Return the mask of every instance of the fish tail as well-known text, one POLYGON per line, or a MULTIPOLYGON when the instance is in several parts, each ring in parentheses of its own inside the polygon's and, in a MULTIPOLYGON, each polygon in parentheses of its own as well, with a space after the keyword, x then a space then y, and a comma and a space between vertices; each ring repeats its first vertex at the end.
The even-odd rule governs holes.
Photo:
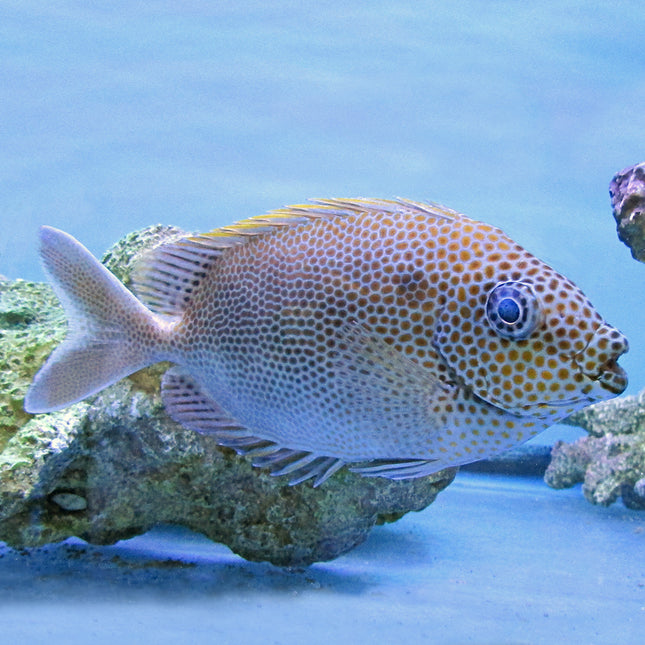
POLYGON ((44 268, 68 316, 68 331, 65 341, 57 347, 35 377, 25 397, 24 408, 29 413, 49 412, 60 409, 94 394, 124 377, 159 360, 157 348, 164 345, 166 329, 161 319, 143 305, 127 288, 78 241, 64 232, 44 225, 40 230, 41 256, 44 268))

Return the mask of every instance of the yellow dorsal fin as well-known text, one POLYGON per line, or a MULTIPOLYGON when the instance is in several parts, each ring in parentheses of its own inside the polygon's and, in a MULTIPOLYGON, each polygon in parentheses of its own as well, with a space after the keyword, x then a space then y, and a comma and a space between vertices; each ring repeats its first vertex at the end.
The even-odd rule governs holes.
POLYGON ((359 199, 327 199, 313 200, 308 204, 297 204, 272 211, 264 215, 245 219, 231 225, 198 235, 191 235, 157 247, 144 255, 133 274, 132 281, 138 296, 155 312, 173 316, 181 316, 201 282, 209 272, 211 267, 226 250, 265 235, 270 235, 281 229, 323 219, 342 218, 363 213, 382 214, 404 213, 413 214, 424 214, 431 217, 446 219, 461 217, 458 213, 437 205, 425 204, 404 200, 359 199))
POLYGON ((313 199, 310 203, 289 205, 272 211, 266 214, 245 219, 224 227, 190 238, 194 242, 206 246, 224 249, 242 243, 255 236, 269 234, 281 228, 299 225, 316 220, 357 215, 362 213, 385 214, 397 213, 424 214, 443 219, 453 219, 460 216, 457 212, 437 204, 428 204, 402 199, 391 200, 362 198, 333 199, 313 199))

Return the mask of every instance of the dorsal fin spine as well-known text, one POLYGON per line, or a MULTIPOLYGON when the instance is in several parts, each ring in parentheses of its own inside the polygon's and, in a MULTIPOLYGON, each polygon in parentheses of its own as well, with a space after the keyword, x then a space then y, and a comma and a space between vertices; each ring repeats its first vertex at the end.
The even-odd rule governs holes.
POLYGON ((229 249, 244 244, 265 235, 271 235, 284 228, 306 224, 319 220, 348 217, 363 213, 393 213, 400 212, 423 213, 437 218, 450 219, 460 215, 441 206, 404 200, 374 200, 358 199, 317 199, 308 204, 297 204, 275 210, 263 215, 242 220, 234 224, 201 234, 188 236, 153 249, 144 258, 133 274, 133 284, 138 296, 155 312, 171 316, 181 316, 190 302, 192 294, 220 256, 229 249))

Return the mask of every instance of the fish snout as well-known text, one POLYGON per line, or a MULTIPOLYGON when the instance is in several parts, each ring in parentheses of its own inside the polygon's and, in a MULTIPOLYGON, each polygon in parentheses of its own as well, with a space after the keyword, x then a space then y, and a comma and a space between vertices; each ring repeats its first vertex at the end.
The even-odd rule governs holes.
POLYGON ((605 323, 595 331, 591 340, 579 358, 582 373, 590 379, 597 382, 601 387, 615 395, 619 395, 626 389, 628 382, 627 372, 616 362, 622 355, 628 352, 629 346, 627 338, 618 330, 605 323))

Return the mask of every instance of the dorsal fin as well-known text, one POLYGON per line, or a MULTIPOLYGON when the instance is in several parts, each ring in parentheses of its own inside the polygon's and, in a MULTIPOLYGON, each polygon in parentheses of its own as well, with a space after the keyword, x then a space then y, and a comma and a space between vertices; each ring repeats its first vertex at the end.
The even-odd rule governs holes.
POLYGON ((283 228, 305 224, 318 220, 347 217, 367 212, 383 214, 399 213, 422 214, 444 219, 453 219, 460 214, 438 205, 426 204, 401 199, 395 200, 357 198, 353 199, 318 199, 309 204, 298 204, 275 210, 261 216, 252 217, 206 233, 182 238, 167 244, 163 244, 144 254, 132 275, 133 287, 139 297, 155 312, 173 316, 180 316, 187 306, 194 292, 211 267, 226 250, 265 235, 270 235, 283 228))
POLYGON ((297 205, 274 211, 276 214, 284 211, 289 212, 293 209, 303 210, 311 214, 324 208, 325 215, 346 216, 369 212, 388 214, 396 213, 411 214, 422 214, 441 219, 452 219, 465 217, 458 212, 438 204, 418 202, 402 198, 392 199, 352 198, 334 198, 330 199, 313 199, 311 204, 297 205))
POLYGON ((307 204, 295 204, 274 210, 264 215, 248 218, 190 239, 197 241, 208 246, 212 245, 221 250, 247 241, 255 236, 270 234, 281 228, 303 224, 316 220, 347 217, 368 212, 386 214, 398 213, 415 214, 423 214, 443 219, 452 219, 463 216, 455 211, 436 204, 428 204, 402 199, 391 200, 383 199, 351 198, 333 198, 329 199, 313 199, 307 204))
POLYGON ((163 244, 144 253, 131 275, 132 287, 137 295, 152 311, 171 316, 180 316, 190 301, 192 294, 207 274, 220 252, 194 241, 199 238, 186 237, 167 244, 163 244))

